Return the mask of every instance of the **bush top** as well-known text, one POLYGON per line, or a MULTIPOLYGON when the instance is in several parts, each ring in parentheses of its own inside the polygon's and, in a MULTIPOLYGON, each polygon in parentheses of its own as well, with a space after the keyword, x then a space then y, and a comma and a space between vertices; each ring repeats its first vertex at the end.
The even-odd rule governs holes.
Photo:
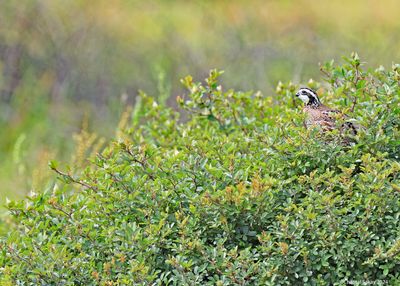
POLYGON ((328 62, 321 69, 329 86, 310 81, 309 86, 317 90, 324 102, 343 111, 353 121, 365 127, 354 137, 351 145, 340 144, 343 135, 336 131, 322 133, 317 129, 304 129, 300 102, 293 98, 299 86, 279 83, 274 97, 266 97, 259 93, 226 90, 219 85, 220 71, 213 70, 204 83, 196 82, 189 76, 182 80, 189 93, 176 99, 185 112, 181 114, 155 102, 153 98, 143 95, 132 116, 132 123, 122 136, 94 158, 85 171, 63 171, 54 163, 50 164, 62 180, 54 188, 19 202, 9 203, 9 209, 15 219, 15 228, 1 241, 2 282, 11 284, 156 285, 340 285, 350 280, 378 280, 389 283, 399 279, 399 177, 400 65, 393 65, 392 70, 363 71, 360 60, 355 54, 340 67, 328 62))

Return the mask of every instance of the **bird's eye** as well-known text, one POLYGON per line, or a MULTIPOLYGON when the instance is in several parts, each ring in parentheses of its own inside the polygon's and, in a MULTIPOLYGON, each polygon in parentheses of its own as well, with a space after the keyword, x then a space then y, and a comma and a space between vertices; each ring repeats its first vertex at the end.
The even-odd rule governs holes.
POLYGON ((306 91, 302 91, 301 94, 303 95, 307 95, 307 92, 306 91))

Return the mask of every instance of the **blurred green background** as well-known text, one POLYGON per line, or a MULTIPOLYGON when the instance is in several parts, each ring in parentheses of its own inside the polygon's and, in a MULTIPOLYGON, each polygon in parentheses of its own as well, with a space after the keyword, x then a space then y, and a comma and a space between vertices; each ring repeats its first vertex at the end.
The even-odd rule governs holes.
POLYGON ((86 1, 44 0, 2 1, 0 7, 0 200, 4 203, 5 197, 18 198, 32 190, 39 191, 44 189, 52 176, 47 166, 49 159, 57 159, 73 165, 83 165, 86 153, 98 151, 103 141, 98 138, 112 138, 127 105, 134 104, 137 93, 141 90, 173 106, 176 96, 182 92, 179 79, 190 73, 197 79, 204 78, 211 68, 225 69, 224 83, 226 87, 244 90, 259 90, 266 94, 271 93, 278 81, 304 82, 311 78, 320 78, 318 63, 333 59, 340 60, 340 56, 356 51, 373 67, 399 62, 400 52, 400 1, 351 0, 321 1, 304 0, 294 1, 165 1, 106 0, 86 1))

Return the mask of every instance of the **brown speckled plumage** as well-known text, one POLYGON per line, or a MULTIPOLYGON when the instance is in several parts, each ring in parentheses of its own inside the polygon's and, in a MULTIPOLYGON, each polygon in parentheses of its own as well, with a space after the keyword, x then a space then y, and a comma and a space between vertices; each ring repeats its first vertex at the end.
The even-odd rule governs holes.
POLYGON ((339 114, 339 111, 330 109, 330 108, 322 104, 317 107, 306 105, 303 109, 303 110, 307 115, 307 117, 305 123, 307 128, 309 128, 313 126, 318 125, 327 130, 333 130, 335 127, 335 114, 339 114))

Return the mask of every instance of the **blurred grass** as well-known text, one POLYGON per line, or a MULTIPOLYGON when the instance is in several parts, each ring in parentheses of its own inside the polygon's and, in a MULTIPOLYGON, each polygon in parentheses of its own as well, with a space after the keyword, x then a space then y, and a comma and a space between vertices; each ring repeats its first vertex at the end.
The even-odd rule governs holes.
POLYGON ((36 1, 28 0, 23 2, 5 1, 1 4, 0 15, 0 179, 0 192, 3 202, 5 197, 15 198, 25 195, 29 190, 40 191, 52 180, 46 164, 51 157, 73 163, 73 158, 82 142, 71 137, 84 127, 84 132, 92 131, 106 138, 112 137, 120 116, 126 105, 132 104, 139 88, 173 105, 175 96, 181 93, 179 78, 190 74, 202 79, 212 67, 226 70, 224 85, 232 88, 260 90, 265 93, 271 92, 278 80, 304 81, 319 76, 318 63, 357 51, 372 67, 382 64, 387 66, 400 58, 400 21, 398 21, 399 1, 374 1, 370 0, 334 1, 165 1, 161 0, 151 1, 99 0, 95 2, 80 0, 71 1, 51 0, 36 1))

